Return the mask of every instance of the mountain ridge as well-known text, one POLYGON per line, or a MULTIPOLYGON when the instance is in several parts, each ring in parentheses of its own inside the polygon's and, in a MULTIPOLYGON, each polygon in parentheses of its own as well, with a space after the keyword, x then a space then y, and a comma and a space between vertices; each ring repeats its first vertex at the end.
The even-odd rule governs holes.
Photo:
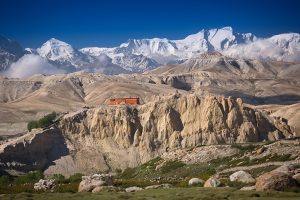
MULTIPOLYGON (((188 59, 196 57, 203 53, 217 51, 228 57, 264 60, 291 61, 300 62, 300 33, 286 33, 277 35, 267 38, 260 38, 251 33, 236 33, 231 26, 221 28, 209 29, 207 30, 203 29, 197 33, 189 35, 182 39, 172 40, 165 38, 139 39, 130 39, 116 47, 107 48, 105 47, 88 47, 77 49, 71 45, 58 39, 52 38, 42 44, 40 48, 35 49, 27 48, 23 50, 27 54, 32 54, 37 55, 45 59, 51 64, 68 73, 82 70, 90 72, 99 72, 109 74, 132 73, 142 73, 146 71, 152 70, 162 65, 171 64, 178 64, 182 63, 188 59)), ((9 64, 5 68, 3 66, 1 71, 9 69, 9 64)), ((18 61, 15 58, 14 62, 18 61)))

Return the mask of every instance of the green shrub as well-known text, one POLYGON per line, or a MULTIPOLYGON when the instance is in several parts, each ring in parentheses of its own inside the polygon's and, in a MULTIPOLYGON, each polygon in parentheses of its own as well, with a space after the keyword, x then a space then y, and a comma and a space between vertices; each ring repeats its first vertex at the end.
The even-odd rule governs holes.
POLYGON ((160 184, 157 182, 153 182, 147 181, 140 179, 115 179, 114 181, 114 185, 120 187, 124 188, 133 186, 144 187, 152 185, 160 184))
POLYGON ((10 182, 10 180, 8 176, 4 175, 5 176, 0 176, 0 186, 5 186, 9 184, 10 182))
POLYGON ((60 184, 63 183, 68 183, 69 181, 69 180, 65 178, 62 174, 55 174, 52 176, 53 180, 54 178, 56 182, 60 184))
POLYGON ((17 184, 34 183, 40 180, 41 179, 45 178, 44 177, 43 173, 41 171, 38 171, 34 172, 30 172, 24 175, 20 176, 15 179, 15 183, 17 184))
POLYGON ((56 118, 57 114, 54 112, 51 113, 38 120, 38 123, 39 127, 44 127, 48 126, 52 124, 54 119, 56 118))
POLYGON ((235 181, 231 181, 228 179, 222 179, 221 182, 223 186, 227 186, 239 189, 243 188, 241 187, 250 186, 254 184, 252 183, 246 183, 235 181))
POLYGON ((117 175, 117 176, 121 174, 122 172, 122 170, 118 168, 115 170, 115 171, 117 175))
POLYGON ((52 124, 54 119, 57 117, 57 114, 54 112, 51 113, 45 116, 37 121, 30 121, 27 125, 27 129, 30 131, 35 128, 39 128, 46 127, 52 124))
POLYGON ((181 161, 176 160, 174 161, 167 161, 160 169, 161 172, 163 173, 167 173, 171 171, 182 167, 186 165, 181 161))
POLYGON ((0 186, 0 194, 10 194, 23 193, 27 192, 25 193, 34 193, 36 192, 33 187, 33 183, 31 183, 29 184, 13 185, 10 186, 6 185, 4 186, 0 186))
POLYGON ((133 178, 135 173, 136 173, 137 169, 138 168, 126 168, 122 173, 121 175, 120 173, 120 178, 133 178))
POLYGON ((70 176, 68 180, 69 180, 70 183, 77 183, 81 181, 82 179, 83 174, 79 173, 77 173, 75 174, 70 176))
POLYGON ((251 145, 243 144, 245 145, 237 144, 232 144, 231 147, 234 148, 238 149, 242 151, 252 151, 257 147, 255 145, 249 144, 251 145))
POLYGON ((76 193, 78 190, 79 183, 77 182, 72 182, 74 183, 62 184, 57 185, 56 189, 55 187, 55 192, 64 193, 76 193))
POLYGON ((27 128, 30 132, 32 129, 39 128, 38 122, 36 121, 31 121, 27 124, 27 128))

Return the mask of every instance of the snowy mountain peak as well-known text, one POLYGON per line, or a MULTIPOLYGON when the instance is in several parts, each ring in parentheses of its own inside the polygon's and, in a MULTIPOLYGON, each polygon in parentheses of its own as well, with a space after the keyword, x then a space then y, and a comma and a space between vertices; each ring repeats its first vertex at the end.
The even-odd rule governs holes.
POLYGON ((72 46, 64 42, 54 38, 51 38, 51 39, 45 42, 41 47, 42 48, 38 48, 37 51, 39 54, 41 56, 50 60, 54 60, 53 61, 61 59, 69 58, 73 57, 74 51, 75 51, 72 46))
POLYGON ((300 34, 298 33, 285 33, 287 34, 283 34, 272 36, 269 40, 275 43, 279 46, 283 48, 289 48, 289 46, 298 46, 298 48, 296 49, 300 50, 299 44, 300 42, 300 34))
POLYGON ((233 28, 231 26, 227 26, 219 29, 226 30, 233 32, 233 28))
POLYGON ((71 46, 65 42, 62 41, 55 38, 52 38, 50 39, 43 44, 48 43, 52 45, 56 45, 67 46, 71 46))

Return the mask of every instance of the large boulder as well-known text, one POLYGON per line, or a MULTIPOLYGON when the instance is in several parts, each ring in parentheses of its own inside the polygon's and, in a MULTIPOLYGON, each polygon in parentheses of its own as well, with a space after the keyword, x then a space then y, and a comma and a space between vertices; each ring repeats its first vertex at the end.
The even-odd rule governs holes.
POLYGON ((145 187, 146 190, 153 189, 166 189, 174 187, 170 184, 161 184, 159 185, 153 185, 145 187))
POLYGON ((78 192, 89 192, 93 190, 94 188, 102 186, 109 186, 113 184, 113 180, 111 175, 107 174, 95 174, 91 176, 82 176, 82 180, 79 185, 78 192))
POLYGON ((43 180, 45 179, 41 179, 36 183, 34 185, 34 189, 37 190, 49 191, 53 192, 53 191, 55 187, 56 186, 55 181, 54 179, 49 179, 49 180, 47 179, 43 180))
POLYGON ((300 185, 300 173, 298 173, 292 176, 294 177, 291 178, 295 179, 300 185))
POLYGON ((297 185, 296 180, 293 179, 289 173, 287 173, 286 168, 283 170, 285 168, 279 168, 267 173, 263 174, 256 179, 256 190, 259 191, 263 191, 274 190, 281 191, 291 187, 293 187, 297 185))
POLYGON ((236 181, 244 183, 251 183, 255 182, 255 180, 248 172, 242 171, 238 171, 230 175, 230 181, 236 181))
POLYGON ((220 180, 215 177, 213 177, 209 178, 204 184, 204 187, 219 187, 221 184, 220 180))
POLYGON ((203 185, 204 181, 201 179, 197 178, 193 178, 189 180, 188 185, 190 186, 203 185))
POLYGON ((284 173, 290 176, 293 176, 295 172, 295 167, 292 165, 283 165, 279 167, 272 171, 284 173))
POLYGON ((143 188, 135 186, 131 187, 129 187, 124 190, 127 192, 134 192, 143 190, 143 188))
POLYGON ((117 192, 122 190, 121 188, 113 186, 99 186, 95 187, 92 191, 92 193, 97 193, 103 191, 107 191, 112 192, 116 191, 117 192))
POLYGON ((240 190, 245 191, 249 191, 257 189, 255 187, 255 185, 253 186, 246 186, 241 188, 240 190))

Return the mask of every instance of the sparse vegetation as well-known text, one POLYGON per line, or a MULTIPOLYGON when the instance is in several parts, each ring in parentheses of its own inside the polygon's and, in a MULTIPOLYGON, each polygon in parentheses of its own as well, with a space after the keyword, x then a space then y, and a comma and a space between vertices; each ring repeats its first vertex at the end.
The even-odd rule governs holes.
POLYGON ((8 176, 4 175, 5 176, 0 176, 0 186, 5 186, 9 184, 10 182, 10 178, 8 176))
POLYGON ((257 149, 257 146, 250 144, 242 144, 244 145, 240 144, 232 144, 231 147, 234 148, 241 150, 242 152, 249 151, 253 151, 256 147, 257 149))
POLYGON ((174 161, 168 161, 165 163, 164 164, 159 170, 160 170, 160 172, 164 174, 177 169, 184 167, 186 165, 181 161, 176 160, 174 161))
POLYGON ((222 186, 228 186, 234 188, 241 189, 242 187, 249 186, 253 185, 253 183, 245 183, 237 181, 230 181, 229 178, 225 178, 221 179, 222 186))
POLYGON ((41 128, 46 127, 52 124, 54 119, 57 117, 57 113, 53 112, 36 121, 30 121, 27 125, 27 129, 30 131, 35 128, 41 128))
MULTIPOLYGON (((35 193, 39 192, 33 189, 33 185, 41 179, 45 178, 44 177, 43 173, 39 171, 35 171, 37 172, 30 172, 24 175, 14 178, 6 176, 0 176, 0 194, 5 193, 9 194, 25 192, 35 193)), ((78 173, 66 178, 60 174, 56 174, 51 177, 52 178, 56 180, 57 187, 55 188, 55 192, 59 192, 61 193, 65 192, 69 192, 73 193, 78 191, 78 186, 81 180, 83 174, 78 173)))
POLYGON ((73 183, 69 182, 71 183, 58 184, 55 189, 54 192, 61 193, 74 193, 78 192, 78 190, 79 182, 71 182, 73 183))
POLYGON ((29 199, 34 200, 38 199, 51 200, 63 200, 68 199, 77 200, 90 200, 94 199, 109 200, 125 199, 140 200, 154 199, 167 200, 172 199, 176 200, 199 199, 208 199, 221 200, 228 199, 232 200, 251 199, 273 200, 278 199, 285 199, 294 200, 299 199, 300 195, 299 193, 291 192, 267 192, 245 191, 240 191, 236 189, 232 188, 206 188, 192 187, 190 188, 186 188, 166 189, 158 189, 153 192, 153 190, 146 190, 138 192, 131 193, 117 192, 109 192, 105 191, 98 193, 35 193, 27 193, 11 194, 1 195, 1 200, 6 200, 13 199, 18 200, 29 199))
POLYGON ((12 182, 18 185, 21 184, 35 183, 35 182, 39 181, 39 180, 44 178, 44 176, 42 172, 41 171, 38 171, 34 172, 30 172, 24 175, 18 177, 12 182))
POLYGON ((128 168, 121 173, 117 178, 124 179, 131 179, 132 182, 141 180, 150 181, 148 180, 154 181, 158 181, 162 182, 169 183, 180 186, 187 186, 187 179, 194 177, 198 177, 205 180, 211 176, 216 173, 215 165, 206 163, 193 164, 187 165, 182 162, 177 160, 173 161, 168 161, 163 164, 161 158, 158 157, 138 167, 132 168, 128 168), (184 180, 184 183, 181 182, 184 180))
POLYGON ((68 179, 67 179, 61 174, 54 174, 52 177, 52 179, 55 179, 56 183, 60 184, 67 183, 68 183, 68 179))
POLYGON ((83 174, 79 173, 75 173, 77 174, 72 175, 68 178, 68 182, 73 183, 80 182, 82 178, 83 174))

